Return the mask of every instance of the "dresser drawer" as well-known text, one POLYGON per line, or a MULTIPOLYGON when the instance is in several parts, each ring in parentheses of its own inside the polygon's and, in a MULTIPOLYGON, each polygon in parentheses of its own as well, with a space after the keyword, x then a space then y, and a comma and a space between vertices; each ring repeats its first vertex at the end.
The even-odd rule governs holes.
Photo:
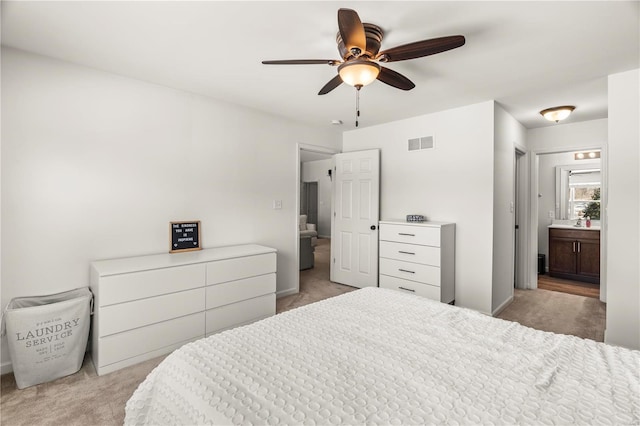
POLYGON ((441 300, 441 291, 440 287, 415 282, 395 277, 392 277, 384 275, 380 275, 379 280, 379 284, 381 288, 386 288, 414 294, 440 302, 441 300))
POLYGON ((432 266, 383 258, 381 258, 379 267, 380 269, 380 274, 391 276, 422 283, 430 284, 434 286, 440 286, 441 274, 440 268, 432 266))
POLYGON ((100 278, 98 301, 100 306, 104 306, 186 290, 204 286, 205 264, 192 265, 115 275, 106 276, 100 278))
POLYGON ((267 274, 235 281, 227 282, 206 287, 206 309, 214 308, 271 293, 275 293, 276 289, 276 273, 267 274))
POLYGON ((206 312, 206 334, 208 335, 237 325, 241 325, 247 323, 270 316, 275 315, 275 294, 270 294, 208 310, 206 312))
POLYGON ((261 275, 272 273, 276 272, 276 253, 268 253, 259 255, 227 259, 223 261, 211 262, 206 264, 206 284, 211 285, 261 275))
POLYGON ((204 311, 194 314, 138 328, 99 339, 99 361, 100 367, 163 348, 179 342, 199 337, 204 337, 205 316, 204 311))
POLYGON ((379 236, 380 240, 406 243, 431 246, 440 247, 440 240, 441 232, 439 227, 411 226, 396 224, 381 223, 379 226, 379 236))
POLYGON ((99 335, 101 337, 136 328, 203 311, 205 307, 205 287, 196 289, 128 302, 104 307, 100 312, 99 335))
POLYGON ((440 267, 440 261, 441 251, 439 247, 427 246, 386 241, 380 241, 380 257, 417 263, 440 267))

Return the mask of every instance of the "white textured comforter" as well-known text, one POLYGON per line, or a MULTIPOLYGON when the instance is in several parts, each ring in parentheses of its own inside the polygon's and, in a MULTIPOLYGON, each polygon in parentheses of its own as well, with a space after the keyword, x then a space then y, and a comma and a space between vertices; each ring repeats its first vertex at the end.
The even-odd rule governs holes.
POLYGON ((367 288, 290 311, 262 321, 188 344, 167 357, 142 383, 127 403, 125 424, 288 424, 479 424, 640 424, 640 351, 629 350, 575 337, 538 331, 472 311, 385 289, 367 288))

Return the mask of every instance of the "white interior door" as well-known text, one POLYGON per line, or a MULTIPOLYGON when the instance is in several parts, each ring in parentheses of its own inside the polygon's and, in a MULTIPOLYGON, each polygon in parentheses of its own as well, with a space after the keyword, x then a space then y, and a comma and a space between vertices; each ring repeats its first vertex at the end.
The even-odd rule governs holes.
POLYGON ((378 286, 378 232, 379 210, 379 179, 380 157, 379 150, 366 150, 335 155, 332 228, 330 277, 332 281, 356 287, 378 286))

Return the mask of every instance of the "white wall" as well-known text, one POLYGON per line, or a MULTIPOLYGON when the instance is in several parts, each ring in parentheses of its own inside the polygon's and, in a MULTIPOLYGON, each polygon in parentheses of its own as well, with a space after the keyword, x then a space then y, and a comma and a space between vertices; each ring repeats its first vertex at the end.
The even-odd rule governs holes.
POLYGON ((527 130, 527 143, 530 150, 537 152, 560 152, 593 148, 599 148, 604 146, 607 140, 607 119, 598 119, 589 121, 556 125, 532 129, 527 130))
POLYGON ((381 180, 380 219, 402 219, 408 214, 424 214, 430 220, 456 222, 455 295, 457 305, 474 309, 490 314, 492 306, 493 191, 494 177, 493 163, 494 148, 494 101, 477 104, 375 126, 345 132, 343 136, 343 152, 377 148, 381 150, 381 180), (434 135, 435 149, 409 152, 407 148, 407 139, 434 135))
POLYGON ((554 212, 554 219, 556 208, 556 166, 588 166, 600 168, 600 160, 575 160, 574 155, 574 150, 570 152, 551 154, 543 154, 539 156, 538 177, 538 190, 539 198, 537 219, 538 225, 538 253, 545 254, 546 258, 546 269, 548 270, 549 259, 548 256, 548 226, 552 223, 553 219, 549 217, 549 211, 554 212))
POLYGON ((302 182, 318 182, 318 225, 317 223, 318 234, 320 237, 331 238, 331 193, 332 187, 330 178, 327 173, 333 166, 333 159, 326 159, 306 162, 302 163, 302 182))
POLYGON ((492 304, 491 311, 495 314, 505 307, 513 299, 514 279, 514 259, 515 241, 514 237, 515 219, 515 146, 524 147, 526 138, 526 129, 501 107, 495 103, 494 108, 494 170, 493 213, 493 271, 492 304))
MULTIPOLYGON (((169 221, 201 219, 203 247, 253 243, 275 247, 278 251, 277 290, 281 292, 293 289, 298 270, 295 255, 295 233, 299 208, 296 204, 297 142, 340 148, 340 135, 321 128, 312 128, 260 112, 195 95, 19 51, 2 48, 2 307, 13 297, 53 293, 89 284, 89 264, 92 260, 168 252, 169 221), (272 210, 272 201, 277 199, 283 202, 282 210, 272 210)), ((6 344, 1 357, 6 364, 6 344)))
POLYGON ((609 125, 607 150, 608 154, 608 195, 606 207, 608 235, 607 247, 608 255, 607 260, 607 309, 605 342, 640 350, 640 226, 638 216, 640 209, 640 152, 639 148, 640 134, 639 124, 640 110, 640 70, 636 70, 610 75, 608 81, 609 125))

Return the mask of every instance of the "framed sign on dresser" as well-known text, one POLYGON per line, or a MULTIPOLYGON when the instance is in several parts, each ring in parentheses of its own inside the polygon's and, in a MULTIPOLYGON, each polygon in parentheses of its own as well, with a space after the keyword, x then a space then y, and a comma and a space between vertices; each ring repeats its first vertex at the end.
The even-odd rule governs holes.
POLYGON ((97 261, 91 263, 91 289, 94 295, 94 313, 92 321, 92 358, 97 374, 102 375, 170 352, 184 344, 224 330, 259 320, 275 314, 276 268, 276 249, 258 245, 239 245, 173 254, 163 254, 97 261))
POLYGON ((440 222, 407 222, 403 220, 388 220, 379 222, 379 238, 380 242, 379 253, 379 286, 412 293, 445 303, 454 303, 455 295, 455 224, 440 222))

